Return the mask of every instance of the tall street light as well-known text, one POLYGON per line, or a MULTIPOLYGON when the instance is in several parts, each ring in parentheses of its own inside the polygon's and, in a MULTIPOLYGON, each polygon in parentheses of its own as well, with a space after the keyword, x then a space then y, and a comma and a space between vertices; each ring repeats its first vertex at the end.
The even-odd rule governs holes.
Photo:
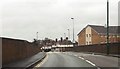
POLYGON ((109 0, 107 0, 107 55, 109 55, 109 0))
POLYGON ((64 40, 66 37, 66 33, 64 33, 64 40))
POLYGON ((74 18, 70 18, 73 20, 73 47, 74 45, 74 18))
POLYGON ((70 38, 70 29, 66 29, 68 30, 68 41, 70 38))

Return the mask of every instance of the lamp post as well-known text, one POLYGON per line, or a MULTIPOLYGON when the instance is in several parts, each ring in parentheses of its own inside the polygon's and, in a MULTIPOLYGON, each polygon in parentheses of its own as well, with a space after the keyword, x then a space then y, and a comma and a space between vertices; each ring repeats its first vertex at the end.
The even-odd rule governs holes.
POLYGON ((107 55, 109 55, 109 0, 107 0, 107 55))
POLYGON ((74 45, 74 18, 70 18, 73 20, 73 47, 74 45))
POLYGON ((64 40, 66 37, 66 33, 64 33, 64 40))
POLYGON ((70 38, 70 30, 68 29, 67 28, 68 32, 68 41, 70 38))

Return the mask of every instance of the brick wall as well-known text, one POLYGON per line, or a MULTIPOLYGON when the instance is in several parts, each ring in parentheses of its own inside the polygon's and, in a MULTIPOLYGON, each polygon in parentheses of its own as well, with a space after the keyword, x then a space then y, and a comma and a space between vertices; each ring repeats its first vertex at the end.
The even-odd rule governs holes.
POLYGON ((85 29, 83 29, 78 36, 78 44, 81 45, 85 45, 86 44, 85 41, 86 43, 85 36, 85 29))
POLYGON ((35 46, 34 44, 24 40, 13 39, 7 38, 2 38, 2 64, 5 64, 16 61, 29 57, 36 54, 37 53, 41 51, 41 50, 39 46, 35 46))
MULTIPOLYGON (((81 52, 90 52, 101 53, 105 53, 106 55, 107 49, 106 44, 95 44, 93 45, 85 45, 73 47, 64 48, 63 50, 68 51, 81 52)), ((110 43, 109 46, 109 50, 110 52, 108 53, 113 54, 120 54, 120 43, 110 43)))
POLYGON ((92 44, 100 44, 101 42, 101 40, 99 34, 92 29, 91 32, 92 30, 92 44))

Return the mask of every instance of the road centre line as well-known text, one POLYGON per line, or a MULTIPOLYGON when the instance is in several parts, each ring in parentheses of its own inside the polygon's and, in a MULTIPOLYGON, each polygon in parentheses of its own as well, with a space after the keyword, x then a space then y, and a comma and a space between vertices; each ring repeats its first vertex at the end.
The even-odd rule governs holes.
POLYGON ((73 55, 76 56, 77 58, 77 55, 73 55))
POLYGON ((77 57, 83 60, 84 60, 93 66, 97 67, 97 69, 102 69, 100 68, 90 61, 85 59, 86 58, 80 57, 77 56, 79 55, 74 55, 69 53, 69 55, 72 55, 77 57))
POLYGON ((85 60, 85 59, 81 57, 77 57, 83 60, 85 60))
POLYGON ((95 64, 88 60, 84 60, 94 66, 97 66, 95 64))

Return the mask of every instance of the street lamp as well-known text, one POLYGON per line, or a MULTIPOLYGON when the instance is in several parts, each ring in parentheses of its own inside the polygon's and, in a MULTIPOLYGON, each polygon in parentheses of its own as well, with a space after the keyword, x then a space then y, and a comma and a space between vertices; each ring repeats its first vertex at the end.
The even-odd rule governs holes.
POLYGON ((70 38, 70 30, 68 29, 67 28, 68 32, 68 41, 70 38))
POLYGON ((73 47, 74 45, 74 18, 70 18, 73 20, 73 47))
POLYGON ((64 33, 64 40, 66 37, 66 33, 64 33))
POLYGON ((109 55, 109 0, 107 0, 107 55, 109 55))

